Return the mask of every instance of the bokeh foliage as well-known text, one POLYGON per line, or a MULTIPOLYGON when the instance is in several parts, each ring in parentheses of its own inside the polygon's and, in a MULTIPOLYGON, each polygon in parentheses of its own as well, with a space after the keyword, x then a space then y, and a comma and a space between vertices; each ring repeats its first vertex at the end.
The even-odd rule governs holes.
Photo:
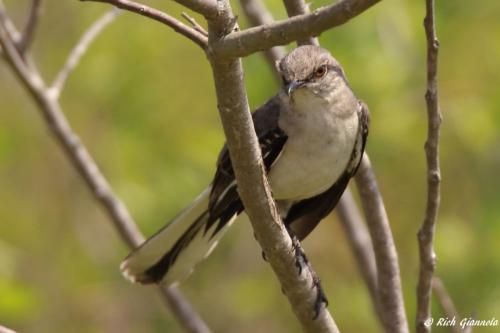
MULTIPOLYGON (((181 332, 153 289, 129 285, 119 274, 118 264, 128 251, 46 129, 36 108, 3 62, 0 66, 0 323, 25 332, 181 332)), ((70 79, 61 101, 69 119, 146 234, 152 234, 208 184, 214 171, 214 159, 223 141, 210 69, 204 55, 193 43, 155 22, 126 13, 101 35, 70 79)), ((436 238, 436 248, 439 259, 437 274, 442 277, 463 317, 475 313, 480 320, 500 316, 500 93, 500 2, 494 0, 456 1, 437 1, 437 27, 441 45, 439 79, 443 117, 441 153, 442 171, 442 204, 436 238)), ((368 148, 384 197, 399 252, 406 303, 411 325, 414 319, 416 278, 418 266, 416 234, 423 217, 426 191, 423 144, 426 136, 425 90, 425 43, 423 29, 424 1, 385 0, 349 23, 323 34, 320 40, 341 62, 355 91, 370 107, 372 118, 368 148)), ((181 288, 216 332, 300 332, 299 327, 268 265, 263 262, 248 222, 235 225, 216 251, 181 288)), ((323 280, 333 315, 343 332, 379 332, 367 294, 335 215, 325 220, 305 242, 306 251, 323 280)), ((109 6, 101 4, 47 0, 34 48, 34 57, 46 78, 53 77, 83 30, 109 6)), ((264 102, 279 88, 261 55, 252 55, 244 61, 250 103, 253 108, 264 102)), ((22 25, 29 1, 4 0, 14 21, 22 25)), ((147 2, 178 16, 183 9, 170 1, 147 2)), ((276 18, 286 17, 280 1, 267 1, 276 18)), ((443 315, 438 305, 433 304, 435 317, 443 315)), ((475 332, 496 332, 498 328, 475 329, 475 332)), ((328 3, 324 0, 313 2, 313 7, 328 3)))

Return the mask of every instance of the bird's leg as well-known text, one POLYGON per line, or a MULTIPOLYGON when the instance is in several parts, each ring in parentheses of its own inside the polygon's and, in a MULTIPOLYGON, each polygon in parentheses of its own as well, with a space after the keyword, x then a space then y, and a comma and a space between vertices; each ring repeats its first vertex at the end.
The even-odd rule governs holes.
POLYGON ((296 260, 295 264, 298 269, 299 276, 302 273, 303 265, 308 269, 313 279, 312 288, 316 288, 317 292, 314 309, 315 313, 314 319, 317 318, 322 308, 322 305, 328 306, 328 301, 321 285, 320 279, 314 270, 305 253, 301 245, 299 240, 293 231, 289 226, 286 226, 287 231, 292 241, 292 249, 294 252, 296 260))
POLYGON ((308 268, 310 271, 313 277, 313 283, 312 288, 316 288, 317 292, 314 309, 315 311, 315 315, 313 319, 317 318, 322 308, 323 303, 324 304, 326 308, 327 307, 329 303, 325 293, 321 285, 321 282, 319 278, 315 272, 310 265, 311 264, 308 264, 308 268))
POLYGON ((286 227, 287 231, 292 241, 292 250, 294 251, 295 257, 295 264, 298 270, 298 275, 302 274, 302 266, 304 265, 308 266, 309 262, 303 249, 302 248, 299 240, 293 231, 289 226, 286 227))

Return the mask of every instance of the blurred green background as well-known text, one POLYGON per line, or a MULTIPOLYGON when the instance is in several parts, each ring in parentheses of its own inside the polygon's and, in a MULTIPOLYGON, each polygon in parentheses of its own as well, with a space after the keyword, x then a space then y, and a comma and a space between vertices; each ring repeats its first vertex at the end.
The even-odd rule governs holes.
MULTIPOLYGON (((49 133, 36 108, 3 61, 0 65, 0 323, 22 332, 182 332, 172 315, 165 309, 155 289, 131 285, 120 276, 119 261, 129 252, 49 133)), ((151 235, 199 193, 212 179, 215 158, 224 140, 218 116, 210 68, 204 55, 193 43, 155 22, 126 12, 99 37, 68 82, 61 100, 65 113, 146 235, 151 235)), ((500 2, 494 0, 460 1, 437 1, 437 26, 441 47, 439 70, 440 101, 444 118, 441 137, 442 205, 436 237, 437 271, 452 295, 462 317, 474 313, 478 319, 500 318, 500 2)), ((385 201, 399 253, 408 317, 413 328, 415 308, 415 290, 418 267, 416 233, 423 218, 426 194, 424 147, 427 121, 425 107, 425 41, 423 29, 424 1, 385 0, 345 25, 322 34, 320 42, 340 60, 357 95, 369 105, 372 117, 368 148, 385 201)), ((269 266, 263 260, 248 223, 235 224, 213 254, 181 288, 215 332, 301 332, 269 266)), ((325 220, 303 245, 321 278, 330 302, 330 309, 342 332, 380 332, 365 288, 335 215, 325 220)), ((83 31, 110 6, 76 1, 47 0, 32 53, 46 79, 53 78, 83 31)), ((244 60, 250 104, 254 109, 274 94, 278 86, 262 57, 257 54, 244 60)), ((7 10, 19 27, 24 23, 29 1, 6 0, 7 10)), ((178 16, 183 9, 171 1, 146 2, 178 16)), ((277 19, 286 17, 280 1, 266 2, 277 19)), ((243 27, 247 25, 236 2, 232 3, 243 27)), ((473 332, 499 332, 497 328, 477 328, 473 332)), ((433 307, 435 317, 443 315, 436 302, 433 307)), ((313 2, 313 8, 329 3, 323 0, 313 2)))

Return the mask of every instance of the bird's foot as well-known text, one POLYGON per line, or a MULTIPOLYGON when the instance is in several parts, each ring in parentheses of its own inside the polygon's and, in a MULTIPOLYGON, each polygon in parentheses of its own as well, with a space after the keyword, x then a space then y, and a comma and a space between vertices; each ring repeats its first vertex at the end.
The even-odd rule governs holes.
POLYGON ((299 240, 291 228, 287 227, 287 231, 292 241, 292 251, 294 252, 295 258, 295 266, 297 267, 298 271, 298 275, 302 274, 303 265, 304 265, 308 266, 309 262, 301 245, 299 240))
POLYGON ((313 283, 312 288, 316 288, 317 294, 314 308, 315 314, 313 318, 314 319, 316 319, 319 315, 319 314, 323 307, 323 303, 325 308, 328 306, 328 300, 321 285, 321 283, 319 277, 311 270, 311 273, 314 273, 313 276, 313 283))
POLYGON ((292 249, 294 252, 296 260, 295 259, 295 264, 298 270, 298 275, 302 274, 303 266, 310 272, 313 280, 312 288, 316 288, 317 294, 314 306, 314 319, 316 319, 323 307, 323 303, 327 308, 328 304, 328 300, 324 291, 321 285, 320 280, 309 261, 301 245, 299 240, 291 228, 287 227, 288 232, 292 241, 292 249))

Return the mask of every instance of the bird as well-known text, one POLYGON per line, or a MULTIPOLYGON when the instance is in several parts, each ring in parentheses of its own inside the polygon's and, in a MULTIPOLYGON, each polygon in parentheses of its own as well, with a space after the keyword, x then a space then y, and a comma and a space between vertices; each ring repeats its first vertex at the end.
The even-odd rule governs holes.
MULTIPOLYGON (((276 62, 276 68, 282 79, 282 84, 277 94, 252 113, 252 117, 270 187, 283 222, 292 237, 302 240, 333 210, 360 164, 367 140, 369 123, 369 112, 367 107, 354 93, 339 62, 325 49, 318 46, 304 45, 296 48, 276 62)), ((211 253, 223 235, 245 209, 238 193, 238 186, 233 170, 228 148, 224 145, 217 159, 215 174, 211 183, 202 193, 164 227, 128 255, 122 262, 120 267, 124 276, 132 282, 143 284, 153 283, 171 285, 184 280, 193 270, 196 265, 211 253)))

